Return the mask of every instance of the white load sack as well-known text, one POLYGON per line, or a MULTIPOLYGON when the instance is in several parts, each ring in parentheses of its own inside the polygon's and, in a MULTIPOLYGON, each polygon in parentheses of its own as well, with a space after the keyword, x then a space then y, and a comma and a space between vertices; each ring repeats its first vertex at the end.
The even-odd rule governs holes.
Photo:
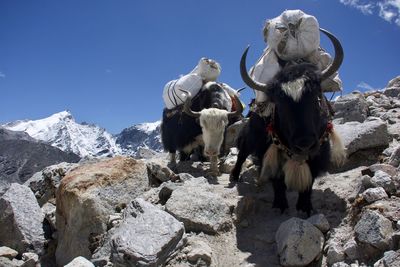
POLYGON ((176 80, 172 80, 165 85, 163 93, 163 98, 165 105, 167 109, 172 109, 175 107, 184 103, 186 99, 187 95, 184 90, 189 91, 193 97, 201 90, 203 83, 202 77, 196 74, 188 74, 176 80))
POLYGON ((193 97, 197 95, 205 83, 211 81, 215 81, 221 73, 221 68, 219 64, 214 60, 202 57, 199 61, 196 67, 188 74, 183 76, 176 80, 169 81, 165 86, 163 92, 163 98, 165 105, 167 109, 172 109, 179 105, 183 104, 185 101, 187 96, 185 91, 189 91, 193 97))
MULTIPOLYGON (((270 82, 275 75, 281 70, 278 60, 279 58, 285 61, 304 59, 306 61, 316 65, 320 71, 324 70, 331 64, 332 60, 331 56, 320 47, 320 34, 318 20, 313 16, 306 14, 300 10, 286 10, 279 16, 273 19, 267 21, 263 31, 264 35, 264 39, 268 45, 263 54, 257 62, 252 68, 250 72, 251 78, 264 84, 270 82)), ((324 92, 334 92, 342 90, 342 83, 337 72, 321 83, 321 87, 324 92)), ((255 91, 256 97, 256 102, 261 102, 268 101, 265 93, 259 91, 255 91)))
POLYGON ((279 16, 266 22, 264 29, 264 39, 272 50, 276 52, 279 57, 284 60, 291 60, 305 57, 314 51, 318 49, 320 42, 319 24, 315 17, 307 14, 300 10, 286 10, 279 16))

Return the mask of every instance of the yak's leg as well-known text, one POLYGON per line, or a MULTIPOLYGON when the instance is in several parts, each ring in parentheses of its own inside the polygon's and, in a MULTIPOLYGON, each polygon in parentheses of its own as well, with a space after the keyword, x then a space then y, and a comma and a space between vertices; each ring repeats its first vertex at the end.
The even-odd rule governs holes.
POLYGON ((180 153, 180 161, 186 161, 190 160, 190 153, 187 153, 183 151, 178 152, 180 153))
POLYGON ((239 179, 240 174, 242 166, 245 161, 249 155, 250 153, 245 149, 241 149, 240 151, 239 149, 239 154, 238 154, 236 163, 231 173, 230 177, 230 181, 233 182, 237 182, 239 179))
POLYGON ((272 181, 274 193, 273 208, 278 208, 280 209, 282 213, 289 207, 288 204, 288 202, 286 196, 286 185, 284 181, 283 177, 280 177, 276 179, 272 179, 272 181))
POLYGON ((306 213, 307 213, 308 218, 311 214, 311 212, 313 209, 311 201, 312 191, 312 186, 307 189, 307 190, 303 192, 299 192, 298 199, 296 206, 296 208, 298 211, 302 211, 306 213))
POLYGON ((217 176, 221 173, 219 173, 218 164, 218 156, 210 156, 210 174, 215 175, 213 176, 217 176))
POLYGON ((176 151, 169 151, 169 162, 167 166, 171 169, 175 169, 177 164, 176 159, 176 151))

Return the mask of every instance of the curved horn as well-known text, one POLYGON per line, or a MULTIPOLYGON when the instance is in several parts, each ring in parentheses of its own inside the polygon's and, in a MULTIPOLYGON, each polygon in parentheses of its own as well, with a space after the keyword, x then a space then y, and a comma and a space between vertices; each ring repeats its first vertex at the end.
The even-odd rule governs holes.
POLYGON ((246 64, 246 59, 248 51, 250 46, 248 46, 245 50, 241 58, 240 65, 240 73, 243 80, 250 88, 260 91, 265 92, 268 90, 269 86, 265 84, 260 83, 251 79, 247 71, 246 64))
POLYGON ((184 90, 180 89, 187 94, 187 97, 183 107, 183 112, 184 112, 188 115, 195 118, 199 118, 201 113, 200 112, 196 112, 191 109, 191 104, 192 96, 190 92, 186 90, 184 90))
POLYGON ((234 95, 234 99, 236 110, 237 111, 229 112, 228 114, 228 118, 237 117, 235 116, 240 116, 242 114, 243 110, 243 106, 237 95, 234 95))
POLYGON ((326 79, 336 72, 338 70, 342 63, 344 56, 343 48, 342 47, 339 41, 333 34, 328 31, 324 29, 320 28, 320 31, 324 33, 331 41, 333 44, 335 52, 335 56, 333 61, 332 64, 322 71, 321 75, 321 79, 322 81, 326 79))

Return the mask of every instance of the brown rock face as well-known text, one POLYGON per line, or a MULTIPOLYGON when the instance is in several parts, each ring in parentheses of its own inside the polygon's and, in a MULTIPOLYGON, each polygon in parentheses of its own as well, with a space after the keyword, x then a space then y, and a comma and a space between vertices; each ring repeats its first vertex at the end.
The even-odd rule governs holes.
POLYGON ((57 209, 56 213, 57 227, 59 237, 56 255, 58 265, 64 265, 73 259, 78 256, 83 256, 89 259, 98 244, 94 241, 98 240, 107 230, 107 223, 110 215, 113 214, 131 200, 142 194, 147 188, 148 181, 146 167, 144 163, 127 157, 117 157, 83 165, 68 173, 62 180, 57 192, 57 209))

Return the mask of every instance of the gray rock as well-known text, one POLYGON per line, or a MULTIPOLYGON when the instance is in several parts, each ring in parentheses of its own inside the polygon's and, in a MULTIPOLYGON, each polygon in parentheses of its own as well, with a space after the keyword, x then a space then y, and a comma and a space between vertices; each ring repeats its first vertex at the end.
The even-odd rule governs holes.
POLYGON ((344 249, 338 244, 331 244, 328 249, 327 254, 327 261, 329 265, 339 262, 344 261, 345 257, 344 249))
POLYGON ((376 211, 371 210, 367 210, 363 212, 360 220, 359 220, 354 229, 356 238, 359 242, 365 243, 383 251, 389 247, 390 242, 393 231, 392 225, 391 221, 384 217, 376 211))
POLYGON ((149 203, 139 198, 137 198, 128 205, 123 214, 124 219, 114 230, 111 238, 108 243, 111 248, 111 261, 117 266, 159 266, 180 246, 184 232, 184 227, 182 223, 178 221, 172 216, 149 203))
POLYGON ((349 267, 351 266, 344 262, 337 262, 333 264, 330 266, 335 267, 349 267))
POLYGON ((70 263, 69 263, 64 266, 65 267, 94 267, 95 265, 91 262, 85 258, 81 256, 74 258, 70 263))
POLYGON ((364 122, 368 115, 368 106, 366 101, 363 95, 358 93, 354 93, 352 94, 344 95, 336 100, 333 106, 335 113, 334 119, 342 118, 342 123, 353 121, 364 122))
POLYGON ((396 146, 398 147, 395 147, 388 161, 388 165, 389 164, 395 167, 399 167, 400 163, 400 145, 396 146))
POLYGON ((16 250, 21 253, 32 249, 38 253, 42 253, 45 240, 42 222, 43 222, 44 216, 40 208, 32 191, 28 187, 14 183, 0 199, 0 210, 3 210, 0 214, 0 243, 16 250))
POLYGON ((323 233, 327 233, 329 231, 330 227, 330 225, 328 221, 324 215, 322 214, 316 214, 307 219, 308 223, 309 222, 316 227, 323 233))
POLYGON ((351 239, 347 241, 344 245, 344 251, 348 259, 352 260, 356 260, 359 256, 358 250, 359 248, 357 242, 353 239, 355 238, 351 238, 351 239))
POLYGON ((304 220, 297 218, 291 218, 280 225, 275 237, 277 245, 277 248, 280 259, 280 263, 284 266, 304 266, 309 264, 317 258, 321 254, 323 247, 324 237, 320 230, 319 230, 310 223, 304 220))
POLYGON ((396 191, 396 187, 394 181, 392 180, 390 175, 382 171, 376 171, 374 175, 371 179, 371 182, 376 186, 382 187, 388 194, 394 194, 396 191))
POLYGON ((18 252, 13 249, 10 248, 5 246, 1 246, 3 247, 0 247, 0 257, 4 257, 8 258, 12 260, 14 258, 18 255, 18 252))
POLYGON ((233 155, 232 153, 229 153, 226 157, 224 161, 222 163, 221 161, 220 168, 221 172, 226 173, 231 173, 236 163, 237 159, 237 155, 233 155))
POLYGON ((9 258, 4 257, 0 257, 0 267, 21 267, 21 266, 24 262, 19 260, 13 259, 14 260, 10 260, 9 258))
POLYGON ((388 196, 384 189, 382 187, 378 187, 376 188, 370 188, 363 192, 361 195, 368 203, 371 203, 381 199, 387 198, 388 196))
POLYGON ((20 267, 35 267, 36 265, 39 261, 39 256, 37 254, 29 252, 22 254, 22 259, 24 262, 24 264, 20 267))
POLYGON ((207 265, 211 265, 212 255, 212 251, 210 247, 207 243, 200 239, 195 237, 190 237, 189 239, 188 237, 188 242, 187 247, 184 249, 187 250, 187 258, 189 262, 193 263, 197 263, 201 260, 202 261, 207 265))
POLYGON ((367 121, 363 123, 355 122, 348 122, 344 124, 340 125, 336 125, 335 128, 342 138, 343 143, 347 151, 348 156, 349 155, 360 150, 379 147, 384 147, 388 146, 389 142, 389 137, 386 123, 379 119, 375 119, 377 120, 367 121))
POLYGON ((400 97, 400 76, 395 78, 394 78, 388 82, 388 84, 385 89, 383 93, 387 96, 392 97, 400 97))
POLYGON ((43 205, 42 208, 41 208, 46 220, 48 221, 53 230, 56 230, 56 206, 50 203, 47 203, 43 205))
POLYGON ((384 254, 383 258, 378 261, 374 264, 374 267, 400 267, 400 252, 398 251, 394 251, 390 250, 392 251, 386 251, 384 254))
POLYGON ((172 170, 167 167, 159 165, 159 164, 152 162, 150 162, 146 164, 149 180, 149 185, 154 186, 154 185, 158 186, 159 185, 163 182, 169 181, 175 174, 172 170))
POLYGON ((231 216, 229 215, 230 209, 221 196, 210 191, 211 187, 204 178, 196 178, 196 179, 185 182, 184 185, 178 188, 173 191, 165 206, 167 211, 184 223, 186 231, 201 232, 215 234, 219 231, 229 230, 232 226, 231 216))
POLYGON ((395 222, 400 220, 400 198, 395 196, 391 196, 391 198, 390 198, 379 200, 367 206, 368 209, 377 210, 379 210, 380 214, 381 214, 388 219, 395 222))
POLYGON ((55 198, 55 193, 60 183, 61 179, 65 176, 67 172, 79 165, 75 163, 68 163, 64 162, 55 165, 49 166, 40 171, 36 173, 29 179, 23 184, 28 186, 34 193, 41 207, 43 205, 51 199, 55 198))

